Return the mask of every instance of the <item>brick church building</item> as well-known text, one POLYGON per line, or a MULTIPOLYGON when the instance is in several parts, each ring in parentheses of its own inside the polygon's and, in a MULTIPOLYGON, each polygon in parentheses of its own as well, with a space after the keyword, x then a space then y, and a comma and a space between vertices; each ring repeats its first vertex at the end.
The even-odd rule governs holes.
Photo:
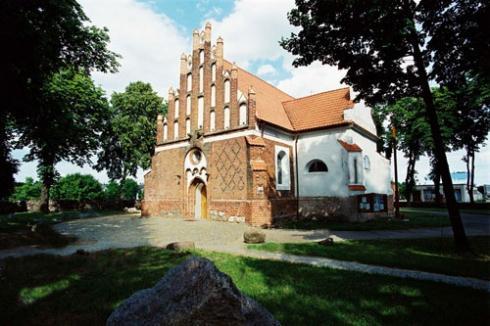
POLYGON ((348 87, 298 98, 293 97, 225 59, 223 39, 218 38, 215 45, 211 45, 211 25, 207 23, 203 32, 194 31, 192 55, 182 54, 180 61, 180 83, 178 89, 170 88, 168 96, 168 114, 157 119, 157 142, 150 171, 145 174, 144 200, 142 206, 143 215, 181 216, 190 219, 205 219, 244 222, 254 225, 269 225, 286 218, 323 218, 359 220, 390 214, 392 199, 390 162, 376 151, 376 130, 369 109, 352 101, 348 87))

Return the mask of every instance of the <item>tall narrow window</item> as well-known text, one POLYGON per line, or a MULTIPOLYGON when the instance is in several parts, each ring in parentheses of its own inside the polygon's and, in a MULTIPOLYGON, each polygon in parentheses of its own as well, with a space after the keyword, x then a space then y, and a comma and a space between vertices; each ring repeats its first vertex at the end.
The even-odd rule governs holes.
POLYGON ((190 115, 191 113, 191 97, 189 94, 186 99, 186 115, 190 115))
POLYGON ((167 140, 168 136, 168 127, 166 123, 163 126, 163 139, 164 141, 167 140))
POLYGON ((290 176, 289 153, 289 149, 285 147, 279 146, 275 146, 275 153, 276 157, 275 161, 276 179, 276 190, 290 190, 290 176))
POLYGON ((214 84, 211 88, 211 107, 215 107, 216 105, 216 88, 214 84))
POLYGON ((174 123, 174 139, 177 139, 179 136, 179 125, 177 121, 175 122, 174 123))
POLYGON ((187 90, 188 92, 192 90, 192 74, 188 74, 187 77, 187 90))
POLYGON ((211 69, 212 77, 212 81, 215 82, 216 80, 216 64, 212 64, 211 69))
POLYGON ((199 129, 203 128, 204 120, 204 103, 203 99, 204 99, 202 96, 198 98, 198 129, 199 129))
POLYGON ((354 184, 358 184, 359 182, 358 173, 357 158, 354 158, 353 160, 354 176, 354 184))
POLYGON ((199 72, 199 92, 203 92, 204 84, 204 80, 203 67, 200 67, 199 72))
POLYGON ((229 79, 224 82, 224 101, 225 103, 229 103, 230 101, 230 97, 231 87, 229 79))
POLYGON ((201 50, 199 53, 200 64, 204 63, 204 50, 201 50))
POLYGON ((210 114, 210 130, 213 131, 216 129, 216 116, 215 111, 211 111, 210 114))
POLYGON ((247 124, 247 105, 244 103, 242 103, 239 108, 239 125, 242 126, 247 124))
POLYGON ((175 101, 175 113, 174 115, 176 120, 179 116, 179 112, 180 108, 179 105, 179 101, 177 98, 175 101))
POLYGON ((230 111, 229 107, 225 107, 224 110, 224 129, 229 129, 230 127, 230 111))
POLYGON ((191 122, 189 118, 187 118, 186 121, 186 135, 191 133, 191 122))

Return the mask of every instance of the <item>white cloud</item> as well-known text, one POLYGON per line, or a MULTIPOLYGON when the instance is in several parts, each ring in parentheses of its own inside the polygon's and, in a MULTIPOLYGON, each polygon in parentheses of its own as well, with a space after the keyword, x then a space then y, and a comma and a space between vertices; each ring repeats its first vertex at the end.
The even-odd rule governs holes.
POLYGON ((270 64, 266 64, 261 66, 260 66, 257 71, 257 74, 262 76, 267 75, 273 75, 276 73, 276 69, 271 65, 270 64))
POLYGON ((231 61, 236 61, 238 65, 247 68, 251 61, 261 59, 269 59, 274 60, 284 55, 285 51, 280 47, 278 43, 281 38, 290 34, 292 28, 287 19, 287 13, 294 5, 294 1, 290 0, 270 0, 266 1, 260 0, 244 0, 237 1, 231 14, 220 21, 210 20, 213 26, 214 41, 218 36, 222 36, 224 40, 224 53, 226 58, 231 61))
POLYGON ((93 24, 100 27, 104 26, 108 28, 111 40, 110 49, 122 55, 121 66, 117 74, 107 74, 95 73, 94 78, 96 82, 101 84, 109 94, 113 91, 122 91, 130 82, 139 80, 151 83, 161 96, 166 97, 169 85, 176 85, 179 74, 179 62, 180 54, 190 46, 190 38, 183 36, 177 28, 167 16, 155 12, 150 6, 134 0, 81 0, 84 11, 91 20, 93 24))
POLYGON ((345 72, 340 70, 336 67, 323 65, 319 62, 315 62, 308 66, 295 68, 289 68, 292 77, 279 81, 276 86, 291 95, 297 97, 305 96, 316 93, 347 86, 345 84, 341 84, 340 80, 344 77, 345 72))

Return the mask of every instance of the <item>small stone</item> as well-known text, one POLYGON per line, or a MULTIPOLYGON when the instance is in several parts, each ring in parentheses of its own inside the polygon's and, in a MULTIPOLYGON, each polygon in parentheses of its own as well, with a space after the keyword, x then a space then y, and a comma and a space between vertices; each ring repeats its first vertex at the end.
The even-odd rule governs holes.
POLYGON ((320 245, 327 246, 332 246, 334 243, 334 239, 331 237, 328 238, 323 240, 322 240, 318 242, 320 245))
POLYGON ((191 241, 184 241, 182 242, 176 242, 168 244, 166 248, 170 250, 181 251, 195 249, 195 243, 191 241))
POLYGON ((256 243, 264 243, 266 238, 265 233, 255 230, 247 230, 249 231, 245 231, 243 236, 244 238, 244 242, 247 243, 255 244, 256 243))

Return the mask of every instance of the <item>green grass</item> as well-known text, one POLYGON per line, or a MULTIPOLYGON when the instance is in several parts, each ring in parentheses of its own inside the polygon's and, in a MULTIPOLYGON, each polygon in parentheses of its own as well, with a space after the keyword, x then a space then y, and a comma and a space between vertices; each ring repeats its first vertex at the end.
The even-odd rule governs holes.
POLYGON ((450 222, 447 216, 444 216, 433 214, 429 211, 426 212, 414 211, 402 209, 404 220, 398 220, 391 218, 378 218, 364 222, 343 222, 320 220, 305 220, 293 221, 295 220, 286 221, 276 227, 281 228, 306 230, 323 229, 327 229, 339 231, 361 231, 384 230, 399 230, 416 228, 433 227, 449 226, 450 222))
MULTIPOLYGON (((355 325, 373 325, 390 324, 403 325, 432 324, 455 325, 485 325, 490 317, 488 307, 490 300, 486 292, 435 283, 401 279, 278 262, 268 261, 215 253, 197 252, 214 261, 218 268, 230 276, 239 289, 263 305, 284 325, 346 324, 355 325)), ((5 325, 103 325, 111 311, 126 298, 137 290, 153 286, 169 269, 182 261, 189 254, 172 252, 156 248, 143 247, 132 249, 112 250, 84 256, 75 255, 67 257, 41 256, 7 259, 0 280, 0 324, 5 325)))
POLYGON ((118 214, 125 214, 124 212, 118 211, 70 211, 50 213, 49 214, 34 212, 22 212, 9 215, 0 215, 0 249, 6 249, 15 247, 32 245, 37 246, 60 247, 64 246, 76 240, 75 238, 61 235, 54 231, 50 226, 56 223, 77 219, 95 217, 118 214), (37 224, 35 231, 32 227, 37 224))
POLYGON ((470 242, 474 253, 461 255, 456 252, 452 238, 373 240, 344 241, 335 243, 331 246, 323 246, 317 243, 291 244, 268 243, 257 245, 249 245, 250 249, 278 252, 282 252, 295 255, 326 257, 340 260, 353 261, 370 264, 419 270, 452 275, 457 275, 490 280, 490 237, 486 236, 471 237, 470 242))

